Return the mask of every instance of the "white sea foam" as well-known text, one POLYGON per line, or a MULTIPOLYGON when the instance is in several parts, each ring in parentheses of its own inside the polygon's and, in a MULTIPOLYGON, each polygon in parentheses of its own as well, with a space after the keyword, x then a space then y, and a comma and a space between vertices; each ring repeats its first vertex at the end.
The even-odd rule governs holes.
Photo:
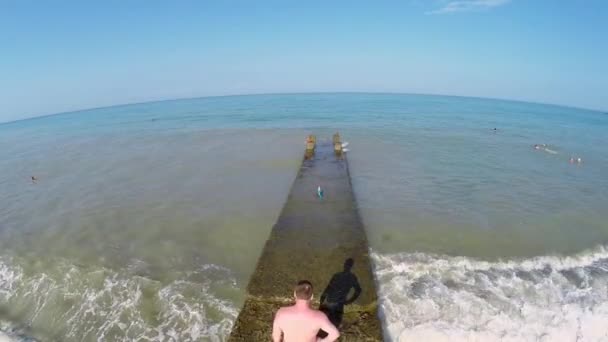
POLYGON ((31 338, 26 337, 20 329, 9 321, 0 320, 0 342, 38 342, 31 338))
MULTIPOLYGON (((418 253, 382 254, 372 253, 379 289, 381 311, 387 341, 608 341, 608 252, 604 247, 576 255, 564 257, 546 256, 527 259, 491 262, 462 257, 451 257, 418 253)), ((53 327, 51 332, 67 341, 94 340, 131 341, 222 341, 229 333, 238 311, 233 300, 219 294, 217 288, 239 290, 230 270, 217 265, 204 265, 174 281, 162 282, 144 277, 106 269, 86 270, 66 263, 47 273, 28 273, 14 260, 0 259, 0 305, 23 314, 21 322, 33 329, 53 327)), ((34 341, 24 336, 28 333, 5 324, 0 326, 0 341, 34 341)))
POLYGON ((546 256, 527 259, 495 262, 482 261, 464 257, 453 257, 415 253, 404 253, 388 255, 372 253, 379 286, 380 306, 385 328, 385 336, 388 341, 608 341, 608 251, 603 247, 573 256, 546 256))
MULTIPOLYGON (((124 272, 105 269, 85 270, 75 266, 64 264, 48 273, 36 273, 29 275, 13 260, 0 259, 0 307, 18 317, 19 324, 31 326, 34 335, 39 331, 62 337, 63 341, 95 340, 100 341, 219 341, 227 336, 238 313, 233 299, 222 297, 217 289, 238 291, 236 282, 230 270, 214 265, 204 265, 198 270, 189 272, 180 279, 162 282, 124 272)), ((12 335, 10 330, 0 326, 0 342, 12 335)), ((24 337, 15 341, 30 341, 24 337)))

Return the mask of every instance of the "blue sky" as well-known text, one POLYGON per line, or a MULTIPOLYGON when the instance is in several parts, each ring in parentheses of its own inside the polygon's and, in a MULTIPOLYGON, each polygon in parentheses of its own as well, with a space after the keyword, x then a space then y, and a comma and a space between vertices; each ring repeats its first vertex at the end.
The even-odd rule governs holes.
POLYGON ((468 0, 334 1, 97 1, 24 1, 0 2, 0 122, 51 113, 118 104, 176 98, 231 94, 340 91, 405 92, 489 97, 561 104, 608 111, 608 1, 600 0, 468 0))

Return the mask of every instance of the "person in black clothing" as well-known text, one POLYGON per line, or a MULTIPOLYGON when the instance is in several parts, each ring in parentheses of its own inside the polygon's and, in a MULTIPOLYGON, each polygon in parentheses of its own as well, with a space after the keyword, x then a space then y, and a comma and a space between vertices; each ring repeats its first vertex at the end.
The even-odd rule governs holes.
POLYGON ((350 258, 345 261, 343 271, 333 275, 329 283, 322 294, 320 300, 320 310, 324 312, 335 326, 338 327, 341 323, 344 311, 344 306, 353 303, 360 295, 362 290, 355 274, 350 271, 354 265, 354 260, 350 258), (354 290, 352 296, 348 296, 351 291, 351 289, 354 290))

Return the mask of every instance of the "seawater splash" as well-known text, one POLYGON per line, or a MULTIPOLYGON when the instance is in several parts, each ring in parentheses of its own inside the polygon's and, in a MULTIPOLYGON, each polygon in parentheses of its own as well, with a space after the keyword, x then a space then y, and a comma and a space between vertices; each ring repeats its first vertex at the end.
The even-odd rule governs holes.
POLYGON ((204 265, 196 270, 188 272, 179 279, 163 282, 125 272, 102 269, 91 270, 64 263, 45 273, 29 273, 15 261, 7 258, 0 258, 0 312, 19 324, 7 323, 0 327, 0 341, 33 341, 37 336, 44 341, 207 341, 221 341, 223 337, 228 335, 238 312, 234 299, 226 298, 226 291, 238 291, 237 283, 230 270, 216 265, 204 265), (25 333, 34 337, 27 337, 17 329, 17 325, 32 327, 25 333))
POLYGON ((545 256, 521 260, 489 262, 463 257, 454 257, 416 253, 404 253, 385 255, 372 252, 375 270, 379 285, 380 306, 385 325, 385 338, 391 341, 608 341, 608 250, 603 247, 573 256, 545 256))
POLYGON ((35 340, 24 335, 20 329, 10 322, 6 321, 0 320, 0 342, 39 342, 35 340))

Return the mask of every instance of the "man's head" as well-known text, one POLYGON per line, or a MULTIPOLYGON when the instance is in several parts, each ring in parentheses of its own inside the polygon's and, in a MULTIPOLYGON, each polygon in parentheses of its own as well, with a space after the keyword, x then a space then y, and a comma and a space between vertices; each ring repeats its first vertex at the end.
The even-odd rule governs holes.
POLYGON ((296 285, 294 291, 294 295, 297 300, 311 300, 313 295, 313 287, 311 283, 309 281, 305 280, 300 280, 296 285))
POLYGON ((345 260, 344 267, 344 271, 349 273, 354 265, 354 260, 351 258, 347 258, 349 259, 345 260))

